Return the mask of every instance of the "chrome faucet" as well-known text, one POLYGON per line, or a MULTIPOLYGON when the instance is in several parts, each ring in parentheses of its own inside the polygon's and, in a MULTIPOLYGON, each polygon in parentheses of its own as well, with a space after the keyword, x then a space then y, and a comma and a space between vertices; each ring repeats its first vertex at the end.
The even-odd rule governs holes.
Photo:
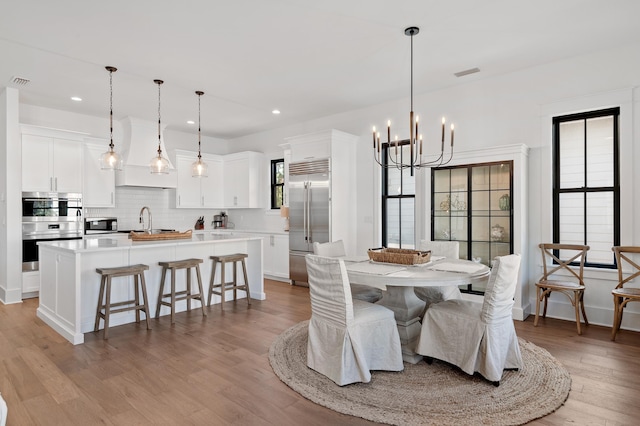
POLYGON ((145 209, 147 210, 148 214, 148 227, 144 230, 149 234, 151 234, 152 230, 152 215, 150 210, 149 207, 145 206, 140 210, 139 219, 139 223, 143 224, 144 226, 143 214, 145 209))

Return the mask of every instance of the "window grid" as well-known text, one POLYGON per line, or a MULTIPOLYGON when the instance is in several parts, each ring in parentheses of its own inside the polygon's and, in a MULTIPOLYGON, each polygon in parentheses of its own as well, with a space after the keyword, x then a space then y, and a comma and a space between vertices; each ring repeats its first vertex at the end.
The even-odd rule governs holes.
POLYGON ((284 203, 284 159, 275 159, 271 161, 271 183, 270 187, 271 198, 271 209, 279 209, 284 203))
POLYGON ((553 117, 553 243, 587 244, 591 248, 587 255, 585 266, 604 268, 616 268, 615 259, 610 247, 620 244, 620 191, 619 168, 619 142, 618 125, 620 108, 612 108, 557 117, 553 117))
MULTIPOLYGON (((382 151, 381 155, 383 163, 382 172, 382 245, 386 247, 415 249, 415 243, 415 178, 411 173, 410 169, 399 170, 393 167, 387 167, 391 162, 389 155, 395 156, 396 143, 386 144, 381 146, 382 151), (390 189, 394 188, 394 194, 390 189)), ((409 155, 409 146, 408 139, 397 143, 398 156, 402 159, 409 155)))

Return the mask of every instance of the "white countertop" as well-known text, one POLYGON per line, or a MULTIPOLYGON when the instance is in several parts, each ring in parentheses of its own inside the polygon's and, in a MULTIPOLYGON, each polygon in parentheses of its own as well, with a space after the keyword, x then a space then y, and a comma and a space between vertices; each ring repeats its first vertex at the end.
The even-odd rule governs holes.
POLYGON ((260 239, 264 238, 259 235, 251 235, 248 233, 219 233, 215 231, 201 231, 193 235, 191 239, 177 239, 153 241, 133 241, 128 238, 127 234, 106 234, 98 238, 91 238, 75 240, 66 240, 47 242, 38 242, 38 246, 45 246, 55 248, 63 251, 75 253, 110 250, 137 249, 142 249, 150 247, 195 244, 220 243, 260 239))

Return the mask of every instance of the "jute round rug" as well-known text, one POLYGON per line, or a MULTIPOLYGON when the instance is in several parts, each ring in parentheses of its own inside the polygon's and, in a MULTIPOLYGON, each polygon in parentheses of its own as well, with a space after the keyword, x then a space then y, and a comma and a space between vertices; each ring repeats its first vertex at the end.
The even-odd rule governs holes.
POLYGON ((377 422, 398 425, 519 425, 544 416, 554 411, 566 401, 571 387, 571 379, 567 370, 545 350, 523 339, 519 341, 525 367, 519 371, 505 371, 499 387, 494 386, 479 376, 470 376, 453 366, 436 360, 430 365, 423 362, 414 365, 405 362, 403 372, 372 372, 372 380, 368 383, 358 383, 340 387, 329 379, 306 366, 308 321, 304 321, 283 332, 270 346, 269 359, 275 374, 291 388, 309 400, 338 412, 377 422))

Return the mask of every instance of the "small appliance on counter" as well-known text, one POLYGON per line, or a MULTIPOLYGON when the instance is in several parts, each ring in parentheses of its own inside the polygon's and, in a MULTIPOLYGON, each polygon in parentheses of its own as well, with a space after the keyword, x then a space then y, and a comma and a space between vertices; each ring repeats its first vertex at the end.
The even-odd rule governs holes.
POLYGON ((85 222, 84 231, 85 235, 114 233, 118 232, 117 218, 107 218, 103 217, 101 218, 85 218, 85 222))
POLYGON ((225 212, 222 212, 218 215, 214 215, 213 219, 213 223, 214 229, 220 229, 227 228, 228 224, 228 217, 225 212))

